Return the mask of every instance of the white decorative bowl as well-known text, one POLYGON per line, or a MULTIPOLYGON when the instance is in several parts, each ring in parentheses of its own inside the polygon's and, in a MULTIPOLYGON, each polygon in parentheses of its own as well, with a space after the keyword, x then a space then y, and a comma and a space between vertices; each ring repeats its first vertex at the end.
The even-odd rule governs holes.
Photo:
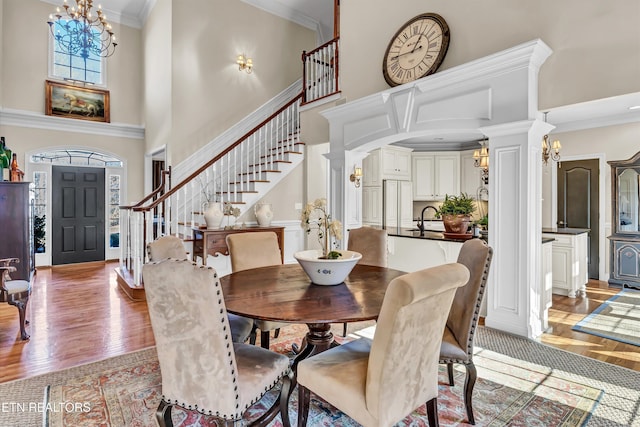
POLYGON ((337 259, 318 259, 323 253, 319 250, 307 250, 294 253, 294 256, 314 284, 321 285, 337 285, 343 283, 356 264, 362 257, 361 253, 345 250, 336 251, 343 255, 337 259))

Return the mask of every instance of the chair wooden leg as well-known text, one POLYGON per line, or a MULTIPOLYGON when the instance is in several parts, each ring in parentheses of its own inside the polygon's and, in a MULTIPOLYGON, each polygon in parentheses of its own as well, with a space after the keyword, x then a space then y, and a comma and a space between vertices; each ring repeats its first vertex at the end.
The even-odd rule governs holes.
POLYGON ((310 401, 310 390, 298 384, 298 418, 297 427, 306 427, 308 416, 310 401))
POLYGON ((343 331, 342 336, 345 337, 347 336, 347 323, 344 323, 343 326, 343 331))
POLYGON ((426 402, 426 405, 428 421, 430 427, 438 427, 439 425, 437 406, 437 398, 434 398, 426 402))
POLYGON ((158 423, 160 427, 173 427, 171 416, 171 410, 173 405, 168 403, 163 400, 162 399, 156 411, 156 418, 158 423))
POLYGON ((26 300, 21 300, 9 302, 9 304, 14 305, 18 309, 21 338, 23 340, 29 340, 30 338, 29 333, 28 335, 25 328, 25 324, 28 324, 28 321, 26 319, 26 308, 28 299, 24 299, 26 300))
POLYGON ((269 349, 270 339, 270 332, 268 331, 261 331, 261 347, 267 349, 269 349))
POLYGON ((250 333, 249 338, 249 342, 251 345, 255 345, 256 344, 257 334, 257 326, 254 322, 254 324, 250 333))
POLYGON ((280 333, 280 328, 276 328, 278 329, 275 329, 274 338, 278 338, 280 333))
POLYGON ((477 378, 477 371, 472 360, 469 363, 465 364, 467 372, 464 388, 465 399, 465 403, 468 419, 469 424, 475 425, 475 421, 473 413, 472 400, 473 389, 477 378))
POLYGON ((452 362, 448 362, 450 363, 447 363, 447 368, 449 383, 450 386, 454 386, 454 366, 452 362))
POLYGON ((290 372, 288 376, 283 377, 282 381, 282 385, 280 397, 280 411, 283 427, 291 427, 289 415, 289 409, 288 411, 290 397, 292 393, 294 384, 293 383, 293 374, 290 372))

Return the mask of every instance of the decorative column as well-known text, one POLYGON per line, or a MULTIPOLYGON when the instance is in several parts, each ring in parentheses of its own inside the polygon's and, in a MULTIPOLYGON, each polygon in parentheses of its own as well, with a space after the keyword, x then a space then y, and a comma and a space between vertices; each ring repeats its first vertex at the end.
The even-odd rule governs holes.
POLYGON ((486 326, 530 338, 535 338, 543 333, 543 320, 540 315, 542 296, 540 271, 541 267, 541 174, 541 139, 553 126, 538 120, 526 120, 482 128, 482 132, 489 137, 489 243, 494 249, 486 300, 487 306, 486 326))

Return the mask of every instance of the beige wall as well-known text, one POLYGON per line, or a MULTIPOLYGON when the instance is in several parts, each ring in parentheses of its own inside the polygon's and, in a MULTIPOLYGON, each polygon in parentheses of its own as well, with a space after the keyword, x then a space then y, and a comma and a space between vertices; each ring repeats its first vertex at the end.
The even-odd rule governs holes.
POLYGON ((389 88, 382 75, 382 59, 389 41, 400 26, 414 16, 424 12, 434 12, 443 16, 451 29, 451 40, 448 52, 440 69, 444 70, 540 37, 555 52, 541 67, 539 102, 540 110, 628 93, 640 91, 640 27, 637 23, 640 18, 640 3, 636 0, 619 0, 611 3, 598 0, 539 0, 535 1, 515 0, 433 0, 426 3, 421 0, 352 0, 341 3, 341 42, 340 71, 342 88, 349 101, 389 88))
MULTIPOLYGON (((1 45, 0 58, 2 70, 0 77, 0 101, 3 109, 14 109, 39 114, 45 114, 45 82, 48 78, 48 54, 49 28, 45 21, 56 8, 51 4, 35 0, 0 0, 2 24, 0 28, 1 45)), ((19 164, 25 166, 25 152, 51 147, 71 146, 89 148, 95 147, 128 160, 127 189, 129 197, 142 197, 142 156, 144 152, 144 141, 139 139, 119 138, 72 132, 53 131, 24 127, 0 125, 0 134, 6 137, 7 144, 18 156, 19 164)), ((107 88, 110 92, 111 121, 139 126, 142 122, 142 103, 141 30, 113 23, 113 27, 119 41, 117 52, 107 60, 107 88)), ((69 123, 75 122, 69 118, 69 123)))
POLYGON ((315 47, 315 32, 239 1, 217 0, 191 0, 189 7, 172 7, 171 113, 172 127, 170 144, 171 162, 176 164, 236 123, 301 77, 301 52, 315 47), (235 61, 239 53, 244 53, 253 59, 254 70, 251 75, 239 71, 235 61))
MULTIPOLYGON (((143 30, 144 77, 144 106, 146 152, 149 153, 164 145, 169 145, 171 138, 171 100, 172 81, 171 64, 172 60, 171 43, 172 32, 171 27, 171 18, 172 2, 168 0, 157 0, 143 30)), ((167 158, 171 163, 171 157, 167 158)))

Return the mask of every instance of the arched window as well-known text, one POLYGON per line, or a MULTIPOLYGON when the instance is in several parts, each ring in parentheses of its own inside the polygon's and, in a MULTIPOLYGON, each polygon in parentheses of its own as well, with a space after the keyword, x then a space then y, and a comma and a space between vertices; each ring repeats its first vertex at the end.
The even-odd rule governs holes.
MULTIPOLYGON (((98 86, 106 86, 105 71, 106 70, 104 58, 89 49, 81 49, 74 53, 66 53, 61 50, 54 36, 50 36, 49 52, 50 62, 49 74, 51 77, 74 82, 83 82, 98 86)), ((52 23, 54 34, 64 37, 65 34, 74 31, 78 25, 82 25, 82 23, 72 20, 67 20, 61 19, 52 23)))

